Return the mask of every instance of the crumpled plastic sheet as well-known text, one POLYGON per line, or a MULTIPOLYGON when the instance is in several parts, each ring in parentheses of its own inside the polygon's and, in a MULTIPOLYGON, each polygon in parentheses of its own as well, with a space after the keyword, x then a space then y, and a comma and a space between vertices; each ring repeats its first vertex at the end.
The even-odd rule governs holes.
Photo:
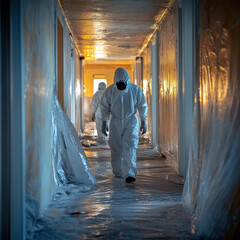
POLYGON ((145 150, 141 149, 137 164, 138 170, 137 179, 135 183, 127 184, 123 179, 114 177, 112 173, 110 148, 103 151, 100 148, 96 151, 86 151, 89 161, 90 168, 97 180, 97 185, 91 188, 71 185, 65 195, 57 195, 48 210, 37 223, 38 229, 35 233, 34 239, 42 240, 49 239, 67 240, 100 239, 122 239, 126 240, 139 239, 196 239, 192 233, 191 217, 185 211, 181 204, 181 200, 183 185, 183 180, 168 164, 167 160, 159 157, 159 153, 149 149, 145 150))
POLYGON ((89 169, 88 160, 86 156, 82 146, 78 135, 73 125, 66 114, 62 109, 56 97, 54 99, 52 119, 53 131, 53 156, 54 160, 55 180, 56 184, 59 186, 69 183, 82 184, 80 183, 89 184, 95 184, 96 181, 89 169))

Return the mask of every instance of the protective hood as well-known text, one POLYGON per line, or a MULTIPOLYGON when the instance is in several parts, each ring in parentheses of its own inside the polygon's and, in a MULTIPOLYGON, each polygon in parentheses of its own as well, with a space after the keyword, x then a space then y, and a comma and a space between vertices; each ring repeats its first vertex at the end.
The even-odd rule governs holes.
POLYGON ((98 90, 105 90, 106 88, 106 84, 104 82, 100 82, 98 86, 98 90))
POLYGON ((129 82, 130 80, 128 73, 124 68, 118 68, 117 70, 116 68, 114 79, 114 84, 115 84, 119 81, 129 82))

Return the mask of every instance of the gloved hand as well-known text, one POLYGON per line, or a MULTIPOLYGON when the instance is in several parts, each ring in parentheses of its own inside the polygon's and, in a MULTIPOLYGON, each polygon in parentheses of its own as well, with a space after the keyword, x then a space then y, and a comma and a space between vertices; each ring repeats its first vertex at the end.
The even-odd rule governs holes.
POLYGON ((107 136, 108 128, 108 121, 103 121, 102 126, 102 133, 106 136, 107 136))
POLYGON ((140 132, 141 130, 143 135, 144 134, 145 134, 147 130, 147 125, 145 120, 141 120, 140 132))
POLYGON ((92 113, 92 121, 95 121, 95 113, 92 113))

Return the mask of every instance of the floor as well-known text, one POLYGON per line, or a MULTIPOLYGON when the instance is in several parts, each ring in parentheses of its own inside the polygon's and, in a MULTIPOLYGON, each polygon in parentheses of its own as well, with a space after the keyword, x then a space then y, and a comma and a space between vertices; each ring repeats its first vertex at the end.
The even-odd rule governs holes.
MULTIPOLYGON (((94 142, 94 133, 90 130, 83 136, 82 140, 86 154, 89 160, 90 168, 97 180, 97 185, 93 186, 81 186, 68 185, 65 189, 64 194, 60 193, 56 195, 49 209, 38 222, 38 229, 35 233, 34 239, 75 239, 120 239, 124 240, 137 239, 196 239, 193 234, 194 232, 194 227, 191 223, 191 217, 186 213, 181 204, 181 198, 183 187, 183 180, 174 170, 169 164, 166 158, 161 157, 159 153, 154 152, 149 144, 140 144, 138 152, 138 159, 137 164, 138 172, 136 182, 132 183, 125 183, 122 179, 113 177, 110 161, 111 161, 110 150, 107 145, 99 145, 94 142)), ((143 139, 141 143, 148 142, 143 139)))

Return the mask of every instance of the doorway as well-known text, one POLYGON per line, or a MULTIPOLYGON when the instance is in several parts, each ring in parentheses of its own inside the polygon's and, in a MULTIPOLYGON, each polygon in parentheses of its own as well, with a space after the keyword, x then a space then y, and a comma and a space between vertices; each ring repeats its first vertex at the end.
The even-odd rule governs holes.
POLYGON ((98 91, 98 87, 99 83, 104 82, 107 86, 107 80, 105 79, 94 79, 93 82, 93 94, 94 94, 98 91))

